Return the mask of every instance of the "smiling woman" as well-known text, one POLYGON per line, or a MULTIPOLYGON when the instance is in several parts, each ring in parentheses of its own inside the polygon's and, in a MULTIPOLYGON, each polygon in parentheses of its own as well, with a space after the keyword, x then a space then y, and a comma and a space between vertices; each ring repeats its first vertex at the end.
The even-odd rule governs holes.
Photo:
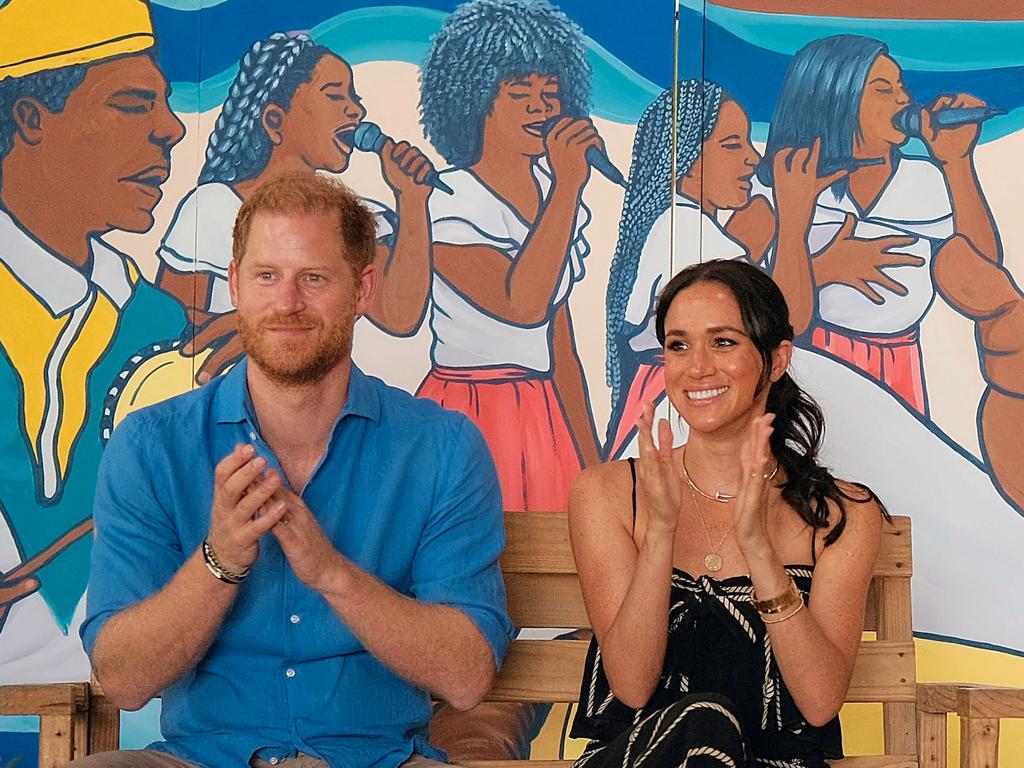
POLYGON ((870 489, 837 480, 816 461, 824 429, 821 410, 789 374, 793 333, 782 292, 764 272, 741 260, 713 260, 687 267, 668 282, 659 299, 654 323, 663 348, 667 395, 690 428, 686 445, 674 449, 672 429, 647 403, 641 421, 639 460, 617 461, 586 469, 574 486, 569 509, 570 536, 586 608, 594 630, 572 735, 591 739, 575 768, 613 768, 638 755, 652 768, 678 766, 681 757, 707 756, 707 765, 821 767, 843 753, 838 712, 846 693, 858 648, 868 587, 878 549, 884 511, 870 489))

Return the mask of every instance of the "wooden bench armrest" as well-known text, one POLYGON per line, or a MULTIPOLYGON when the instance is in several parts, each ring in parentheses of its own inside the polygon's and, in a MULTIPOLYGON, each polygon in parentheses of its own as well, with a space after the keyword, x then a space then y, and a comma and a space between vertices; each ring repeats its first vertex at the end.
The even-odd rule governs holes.
POLYGON ((958 686, 956 711, 962 718, 1024 718, 1024 689, 996 686, 974 685, 958 686))
POLYGON ((955 683, 917 683, 917 712, 937 714, 957 713, 957 696, 960 685, 955 683))
POLYGON ((73 683, 25 684, 0 686, 0 715, 35 715, 54 714, 69 715, 87 711, 90 703, 89 684, 84 682, 73 683))

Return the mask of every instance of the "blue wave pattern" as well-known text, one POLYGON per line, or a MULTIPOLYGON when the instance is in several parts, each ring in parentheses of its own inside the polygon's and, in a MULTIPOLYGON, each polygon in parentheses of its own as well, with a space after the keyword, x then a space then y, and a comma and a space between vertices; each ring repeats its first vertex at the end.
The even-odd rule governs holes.
MULTIPOLYGON (((685 0, 681 15, 680 77, 707 77, 724 85, 747 109, 754 124, 754 138, 763 138, 784 73, 792 53, 808 41, 841 31, 872 35, 886 41, 904 69, 907 86, 919 101, 926 102, 943 92, 969 92, 1009 112, 985 123, 981 141, 991 141, 1024 128, 1024 49, 1015 44, 1024 33, 1024 22, 953 22, 846 19, 746 12, 708 5, 706 20, 699 0, 685 0)), ((247 26, 251 35, 228 57, 222 36, 210 41, 213 51, 203 50, 203 65, 227 58, 226 67, 200 80, 176 79, 173 84, 172 107, 183 113, 205 111, 220 106, 237 69, 236 61, 252 40, 277 29, 294 29, 322 17, 308 28, 312 36, 354 64, 385 60, 420 64, 431 40, 454 3, 435 0, 415 6, 366 5, 332 16, 316 1, 305 3, 286 21, 277 2, 270 13, 252 14, 252 6, 264 6, 262 0, 248 0, 245 10, 234 0, 156 0, 166 11, 154 14, 161 43, 161 63, 172 71, 188 40, 207 39, 201 30, 234 16, 232 27, 247 26), (255 18, 262 20, 260 29, 241 20, 255 18)), ((570 0, 560 5, 584 26, 593 71, 594 115, 621 123, 635 123, 644 109, 671 80, 671 39, 660 55, 652 55, 653 42, 642 60, 599 42, 609 40, 607 21, 594 32, 576 12, 577 0, 570 0)), ((661 4, 646 0, 652 14, 659 16, 661 4)))
MULTIPOLYGON (((437 32, 447 14, 430 9, 406 7, 376 7, 347 11, 313 27, 309 32, 315 41, 336 51, 352 65, 373 61, 399 61, 418 65, 425 59, 431 36, 437 32)), ((639 74, 598 43, 588 37, 587 42, 590 63, 593 69, 594 114, 602 118, 624 123, 635 123, 644 109, 662 91, 661 87, 639 74)), ((237 63, 233 65, 198 83, 177 81, 172 83, 171 106, 178 113, 202 112, 220 106, 237 71, 237 63)))

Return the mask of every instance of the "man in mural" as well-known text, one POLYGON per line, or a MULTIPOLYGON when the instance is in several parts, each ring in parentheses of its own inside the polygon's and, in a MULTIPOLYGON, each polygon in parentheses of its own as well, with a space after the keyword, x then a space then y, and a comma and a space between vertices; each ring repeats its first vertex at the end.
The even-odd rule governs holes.
POLYGON ((0 307, 0 464, 4 469, 0 488, 0 606, 0 679, 36 681, 85 677, 88 669, 73 629, 88 576, 92 497, 101 448, 100 407, 123 361, 149 341, 180 333, 185 320, 178 302, 147 284, 132 260, 102 239, 112 229, 143 233, 153 225, 152 213, 169 172, 171 148, 183 137, 183 127, 167 106, 168 84, 152 57, 154 39, 147 5, 137 0, 55 1, 44 4, 15 2, 0 6, 0 307))
POLYGON ((485 442, 469 420, 366 375, 350 360, 354 321, 369 309, 376 283, 374 222, 370 213, 343 185, 304 172, 277 177, 253 193, 238 213, 229 282, 246 356, 238 366, 205 386, 133 414, 115 430, 99 472, 95 507, 97 533, 83 641, 105 693, 119 706, 136 710, 161 691, 163 740, 145 751, 94 755, 81 763, 96 766, 359 766, 432 768, 445 756, 426 740, 432 693, 465 710, 481 700, 505 654, 512 632, 498 560, 504 541, 498 482, 485 442))
POLYGON ((421 76, 421 113, 426 136, 452 166, 439 175, 456 193, 432 196, 429 208, 433 227, 434 263, 430 325, 434 337, 431 351, 432 369, 417 393, 467 414, 481 427, 498 467, 506 510, 565 510, 569 486, 582 467, 599 460, 598 443, 567 302, 574 285, 584 277, 584 260, 591 249, 584 232, 591 215, 581 196, 591 174, 585 152, 603 144, 589 118, 591 71, 579 26, 545 0, 476 0, 457 7, 432 42, 421 76))
MULTIPOLYGON (((200 329, 183 350, 189 355, 214 348, 198 369, 197 380, 201 384, 239 358, 242 350, 226 284, 231 251, 231 224, 241 204, 261 183, 280 173, 304 170, 342 174, 348 167, 356 130, 366 115, 348 62, 302 33, 277 33, 255 42, 242 58, 208 143, 198 186, 182 200, 158 251, 161 262, 158 284, 183 300, 200 329)), ((425 180, 434 167, 416 147, 387 139, 380 155, 383 177, 396 196, 396 210, 372 200, 365 200, 376 216, 381 283, 368 317, 391 335, 408 336, 416 331, 424 314, 430 282, 430 231, 426 205, 432 188, 425 180)))

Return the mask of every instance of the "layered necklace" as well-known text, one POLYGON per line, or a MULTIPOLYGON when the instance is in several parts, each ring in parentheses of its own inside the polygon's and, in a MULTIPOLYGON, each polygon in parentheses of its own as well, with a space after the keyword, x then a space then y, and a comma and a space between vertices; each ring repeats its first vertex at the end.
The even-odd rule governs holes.
MULTIPOLYGON (((717 545, 714 544, 697 497, 699 495, 707 499, 721 503, 727 503, 736 498, 736 494, 728 494, 717 490, 713 495, 702 490, 692 479, 687 470, 685 462, 685 445, 682 453, 681 472, 689 488, 696 512, 706 537, 710 551, 704 556, 704 567, 710 572, 717 572, 721 570, 724 564, 720 550, 732 532, 736 523, 735 519, 717 545)), ((776 476, 779 466, 777 462, 771 473, 764 476, 765 481, 769 481, 776 476)))

